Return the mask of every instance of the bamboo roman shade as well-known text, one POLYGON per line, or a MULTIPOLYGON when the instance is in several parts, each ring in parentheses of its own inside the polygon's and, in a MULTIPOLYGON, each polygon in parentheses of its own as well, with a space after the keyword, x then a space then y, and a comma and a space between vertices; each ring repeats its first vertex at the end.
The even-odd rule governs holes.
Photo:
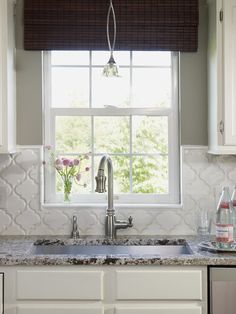
MULTIPOLYGON (((106 22, 109 0, 24 0, 24 46, 26 50, 108 50, 106 34, 106 22)), ((193 52, 197 50, 198 37, 198 0, 113 0, 113 4, 115 9, 117 22, 117 33, 116 50, 163 50, 189 52, 193 52)))

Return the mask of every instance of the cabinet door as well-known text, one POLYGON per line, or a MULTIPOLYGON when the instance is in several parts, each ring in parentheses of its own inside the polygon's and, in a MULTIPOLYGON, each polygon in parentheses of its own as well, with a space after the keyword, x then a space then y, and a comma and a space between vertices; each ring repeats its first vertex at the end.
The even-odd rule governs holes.
POLYGON ((4 130, 3 123, 3 107, 5 100, 5 90, 6 88, 4 79, 6 71, 6 66, 4 56, 4 52, 6 49, 6 38, 5 34, 6 24, 6 16, 5 18, 6 12, 6 2, 1 0, 0 5, 0 149, 2 148, 3 144, 3 134, 4 130))
POLYGON ((159 270, 143 271, 139 270, 131 271, 116 271, 116 278, 117 290, 116 299, 119 300, 202 300, 202 270, 182 270, 159 270))
POLYGON ((202 311, 200 306, 190 305, 191 306, 177 305, 172 306, 170 305, 156 305, 154 306, 142 306, 124 307, 120 306, 122 307, 117 306, 115 310, 115 314, 202 314, 202 311))
POLYGON ((4 312, 3 303, 4 305, 3 295, 4 297, 3 290, 3 282, 4 284, 3 277, 3 273, 0 273, 0 314, 3 314, 4 312))
POLYGON ((16 83, 15 74, 15 45, 14 22, 14 0, 1 0, 0 3, 0 153, 4 153, 15 152, 16 146, 15 140, 16 136, 16 132, 15 127, 16 127, 15 118, 15 102, 16 104, 15 96, 16 92, 15 81, 16 83))
POLYGON ((224 121, 225 137, 224 139, 225 145, 236 145, 236 34, 236 0, 224 0, 223 3, 223 54, 224 82, 224 121))
POLYGON ((103 271, 82 271, 68 270, 38 271, 34 270, 30 271, 23 270, 21 271, 17 271, 17 278, 16 291, 18 300, 103 300, 103 271))
POLYGON ((21 305, 17 306, 17 314, 104 314, 103 308, 101 307, 86 306, 78 305, 62 305, 54 304, 46 305, 33 304, 29 305, 21 305))

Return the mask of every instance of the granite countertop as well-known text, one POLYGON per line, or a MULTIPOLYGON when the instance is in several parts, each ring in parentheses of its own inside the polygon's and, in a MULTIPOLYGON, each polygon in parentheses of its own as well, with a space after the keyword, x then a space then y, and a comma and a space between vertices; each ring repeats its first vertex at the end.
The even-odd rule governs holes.
POLYGON ((236 265, 236 253, 212 253, 200 250, 198 247, 199 240, 195 237, 184 236, 172 237, 167 236, 165 237, 141 236, 143 237, 133 236, 127 237, 123 236, 113 241, 100 237, 91 236, 79 238, 75 240, 67 237, 42 237, 2 236, 0 239, 0 266, 25 265, 31 266, 36 265, 167 265, 171 266, 174 265, 198 266, 213 265, 236 265), (125 256, 109 255, 105 256, 93 255, 37 255, 34 253, 35 247, 34 242, 38 245, 158 245, 163 245, 184 244, 186 240, 192 250, 192 254, 173 256, 149 255, 144 256, 134 255, 125 256))

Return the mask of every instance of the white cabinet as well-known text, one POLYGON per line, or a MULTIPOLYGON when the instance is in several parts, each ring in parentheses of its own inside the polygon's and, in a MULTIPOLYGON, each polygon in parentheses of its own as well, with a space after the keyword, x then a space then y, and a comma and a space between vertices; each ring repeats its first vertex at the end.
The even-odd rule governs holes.
POLYGON ((1 0, 0 3, 0 153, 10 153, 15 151, 15 137, 16 139, 15 132, 16 133, 15 129, 16 125, 15 118, 16 88, 15 79, 15 47, 14 24, 14 7, 15 5, 14 0, 1 0))
POLYGON ((120 270, 116 272, 117 281, 117 299, 120 300, 189 300, 202 300, 202 271, 198 270, 172 269, 165 269, 147 270, 137 269, 135 270, 120 270), (180 287, 180 281, 181 283, 181 290, 180 287))
POLYGON ((140 306, 117 306, 115 310, 115 314, 203 314, 201 306, 194 306, 196 305, 189 306, 178 304, 177 304, 173 306, 169 305, 149 306, 138 305, 140 306))
POLYGON ((223 75, 224 79, 224 96, 223 100, 224 104, 224 123, 225 127, 224 138, 225 145, 232 145, 236 146, 236 0, 224 0, 222 5, 223 11, 223 59, 224 71, 223 75))
POLYGON ((184 267, 156 266, 112 266, 22 266, 2 267, 5 278, 5 309, 4 314, 207 314, 207 267, 194 267, 188 266, 184 267))
POLYGON ((89 271, 61 270, 53 270, 31 270, 17 271, 17 275, 16 294, 17 300, 103 300, 103 271, 89 271))
POLYGON ((21 305, 17 306, 17 314, 104 314, 103 308, 98 306, 97 307, 78 305, 61 305, 55 304, 43 305, 37 304, 33 304, 31 305, 21 305))
POLYGON ((4 277, 3 273, 0 273, 0 314, 3 314, 4 312, 3 304, 4 302, 3 300, 4 292, 3 282, 4 283, 3 275, 4 277))
POLYGON ((209 151, 214 154, 236 154, 236 35, 236 0, 209 0, 209 25, 208 48, 208 102, 209 106, 208 119, 209 151))

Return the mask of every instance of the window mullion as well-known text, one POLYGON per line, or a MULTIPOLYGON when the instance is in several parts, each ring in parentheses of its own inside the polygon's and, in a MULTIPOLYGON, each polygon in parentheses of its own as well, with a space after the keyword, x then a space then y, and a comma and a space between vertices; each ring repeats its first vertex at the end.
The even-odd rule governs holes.
MULTIPOLYGON (((133 193, 133 156, 132 154, 133 150, 132 129, 132 117, 130 114, 130 193, 133 193)), ((130 52, 130 105, 132 108, 132 96, 133 78, 133 67, 132 69, 133 61, 133 54, 131 50, 130 52)))
POLYGON ((133 64, 133 54, 131 50, 130 52, 130 105, 132 108, 132 96, 133 80, 133 66, 132 68, 133 64))
POLYGON ((92 108, 92 53, 90 50, 89 57, 89 108, 92 108))
MULTIPOLYGON (((94 117, 92 114, 91 119, 91 192, 93 192, 95 190, 94 185, 94 178, 95 174, 94 163, 94 126, 94 117)), ((92 51, 90 51, 89 60, 89 107, 92 108, 92 100, 93 102, 92 95, 92 57, 92 51)))
POLYGON ((126 116, 135 115, 156 116, 167 116, 172 112, 172 108, 164 108, 166 109, 158 108, 105 108, 52 108, 51 111, 54 114, 60 116, 126 116))
POLYGON ((94 184, 95 171, 94 167, 95 169, 95 163, 94 156, 95 158, 94 149, 94 133, 95 135, 94 126, 94 116, 92 116, 91 119, 91 136, 92 134, 91 139, 91 168, 92 166, 91 173, 91 185, 92 193, 95 189, 94 184))
POLYGON ((130 116, 130 193, 133 193, 133 149, 132 144, 133 146, 132 135, 132 116, 130 116))

